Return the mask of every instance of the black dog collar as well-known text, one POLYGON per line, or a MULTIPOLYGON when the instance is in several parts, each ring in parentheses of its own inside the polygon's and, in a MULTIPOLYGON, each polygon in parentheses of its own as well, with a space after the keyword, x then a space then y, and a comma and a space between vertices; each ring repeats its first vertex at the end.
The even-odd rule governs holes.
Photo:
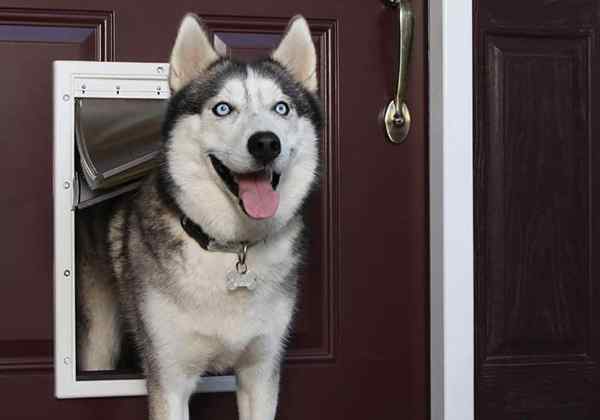
POLYGON ((180 218, 181 225, 185 232, 199 244, 204 250, 214 252, 220 252, 239 253, 261 241, 251 242, 236 242, 220 243, 210 236, 197 224, 184 215, 183 214, 180 218))
POLYGON ((209 245, 215 240, 208 236, 201 227, 189 219, 185 216, 181 216, 180 221, 182 227, 187 234, 192 238, 205 250, 209 251, 209 245))

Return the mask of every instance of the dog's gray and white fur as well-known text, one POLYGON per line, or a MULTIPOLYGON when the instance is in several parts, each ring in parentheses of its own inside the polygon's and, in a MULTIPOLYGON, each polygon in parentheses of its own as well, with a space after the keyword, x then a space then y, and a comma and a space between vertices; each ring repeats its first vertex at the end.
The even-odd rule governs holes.
POLYGON ((78 238, 81 247, 78 274, 79 311, 82 319, 78 334, 80 369, 85 370, 113 369, 118 359, 122 332, 130 328, 140 351, 147 380, 150 420, 188 420, 188 401, 200 374, 233 368, 238 378, 237 400, 240 420, 273 420, 276 411, 281 357, 296 298, 296 270, 301 256, 297 245, 303 227, 299 210, 315 182, 322 117, 317 97, 316 56, 307 23, 300 15, 292 19, 282 41, 269 58, 247 65, 217 55, 197 16, 189 14, 183 19, 171 54, 169 81, 172 93, 163 127, 164 144, 160 169, 148 177, 134 197, 115 204, 103 228, 98 220, 79 229, 78 238), (256 289, 226 290, 226 277, 238 261, 235 253, 206 251, 181 226, 181 217, 188 217, 218 243, 251 243, 247 257, 248 268, 257 275, 256 289), (258 171, 277 177, 278 208, 274 214, 263 218, 250 217, 238 195, 237 178, 258 171), (281 142, 277 156, 266 164, 249 152, 248 141, 256 133, 272 132, 281 142), (228 115, 218 115, 214 108, 224 102, 227 106, 228 115))

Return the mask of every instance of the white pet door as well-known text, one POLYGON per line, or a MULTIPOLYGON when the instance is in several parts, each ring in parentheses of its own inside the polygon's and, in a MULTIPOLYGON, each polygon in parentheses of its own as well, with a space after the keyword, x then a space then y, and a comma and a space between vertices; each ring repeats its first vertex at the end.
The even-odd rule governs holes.
MULTIPOLYGON (((122 195, 130 193, 138 187, 142 177, 155 167, 160 141, 160 125, 169 94, 167 79, 168 63, 124 63, 57 61, 54 65, 54 240, 55 314, 55 392, 58 398, 146 395, 146 385, 135 352, 126 345, 117 369, 108 371, 84 371, 78 364, 76 335, 77 327, 76 289, 77 285, 77 242, 75 236, 76 220, 85 222, 87 212, 95 206, 101 206, 122 195)), ((236 390, 235 376, 229 375, 199 377, 197 392, 223 392, 236 390)))

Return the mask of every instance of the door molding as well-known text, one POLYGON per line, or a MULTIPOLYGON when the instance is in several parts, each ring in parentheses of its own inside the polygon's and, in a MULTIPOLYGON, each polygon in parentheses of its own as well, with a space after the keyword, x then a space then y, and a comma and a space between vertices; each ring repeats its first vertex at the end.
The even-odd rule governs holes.
POLYGON ((473 220, 473 88, 472 53, 472 0, 458 2, 451 0, 429 0, 429 58, 430 154, 429 158, 430 194, 430 279, 431 420, 474 420, 474 319, 473 220))

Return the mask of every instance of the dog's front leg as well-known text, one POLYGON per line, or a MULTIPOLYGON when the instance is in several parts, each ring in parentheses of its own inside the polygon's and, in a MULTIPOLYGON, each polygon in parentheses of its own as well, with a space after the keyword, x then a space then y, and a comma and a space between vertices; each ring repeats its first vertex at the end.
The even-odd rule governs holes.
POLYGON ((254 364, 246 366, 240 367, 236 370, 238 381, 237 399, 239 416, 240 420, 274 420, 277 406, 280 373, 279 358, 275 354, 254 364))
POLYGON ((192 379, 182 379, 175 381, 169 381, 164 378, 149 378, 147 383, 148 391, 149 415, 149 420, 189 420, 189 399, 195 387, 195 381, 192 379))

